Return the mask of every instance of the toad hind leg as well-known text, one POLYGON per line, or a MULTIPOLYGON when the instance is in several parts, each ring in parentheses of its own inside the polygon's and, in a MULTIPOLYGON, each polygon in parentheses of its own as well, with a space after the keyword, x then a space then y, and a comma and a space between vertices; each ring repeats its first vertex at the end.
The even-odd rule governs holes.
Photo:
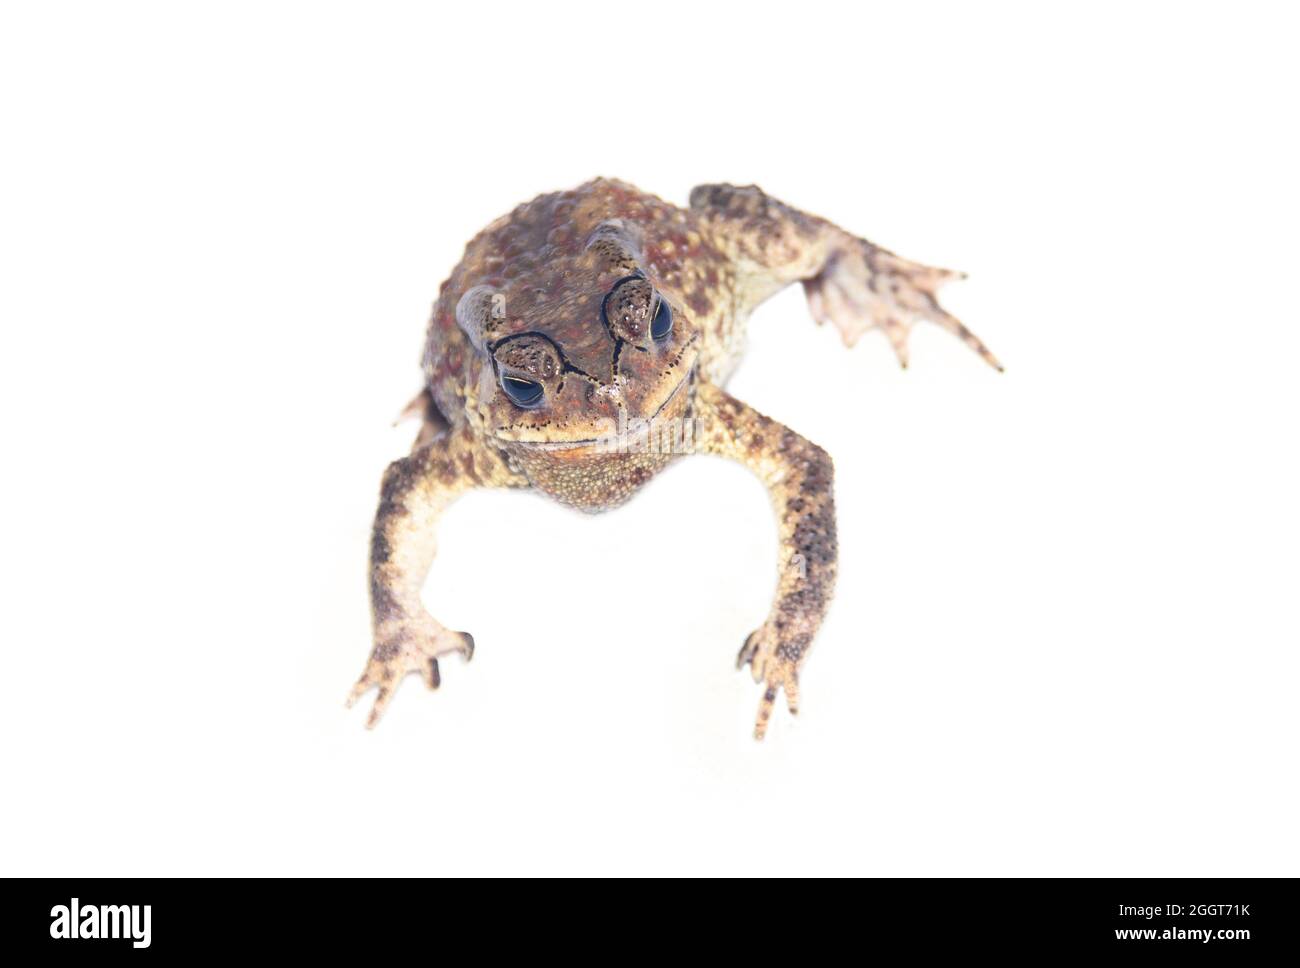
POLYGON ((980 339, 939 304, 936 291, 946 282, 965 275, 908 261, 821 218, 800 211, 767 195, 755 186, 701 185, 691 192, 691 208, 699 212, 717 245, 729 252, 741 271, 743 293, 739 305, 742 315, 789 284, 802 282, 813 318, 819 323, 832 322, 839 330, 846 345, 852 346, 867 329, 878 328, 886 334, 902 366, 908 366, 908 340, 913 324, 924 319, 953 333, 997 370, 1003 367, 980 339))
POLYGON ((990 365, 1001 371, 1002 365, 982 341, 959 320, 942 308, 937 299, 937 290, 944 282, 965 277, 963 273, 930 267, 904 259, 865 240, 854 238, 833 254, 817 275, 802 282, 811 312, 817 323, 831 322, 839 329, 845 345, 852 347, 862 334, 872 328, 879 328, 889 340, 901 365, 906 368, 909 361, 908 340, 912 326, 921 319, 936 323, 960 339, 990 365))
POLYGON ((766 485, 779 521, 780 556, 777 592, 767 620, 747 638, 737 657, 738 668, 750 664, 754 680, 764 685, 754 731, 757 740, 764 737, 778 693, 783 690, 791 713, 798 712, 798 675, 829 604, 837 573, 837 547, 832 460, 824 450, 708 383, 701 383, 696 394, 696 412, 699 422, 697 450, 731 458, 748 466, 766 485))
POLYGON ((374 645, 366 668, 348 697, 348 707, 373 687, 379 691, 366 725, 371 728, 378 722, 407 673, 420 673, 430 690, 440 686, 439 657, 457 652, 467 660, 473 655, 474 641, 470 634, 446 629, 425 610, 419 596, 436 551, 435 528, 440 514, 461 493, 475 487, 512 485, 520 482, 497 458, 483 450, 465 428, 416 447, 409 456, 393 463, 384 475, 380 502, 373 527, 370 568, 374 645))

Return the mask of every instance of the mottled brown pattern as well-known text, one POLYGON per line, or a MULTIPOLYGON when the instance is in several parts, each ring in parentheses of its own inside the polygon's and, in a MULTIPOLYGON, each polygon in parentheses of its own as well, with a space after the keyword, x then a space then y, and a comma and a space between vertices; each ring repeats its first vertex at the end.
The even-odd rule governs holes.
POLYGON ((349 705, 374 686, 379 692, 367 724, 373 727, 392 698, 398 683, 408 672, 419 672, 431 689, 441 683, 437 657, 454 651, 470 659, 474 644, 470 635, 445 629, 424 610, 420 595, 435 549, 435 525, 442 511, 463 491, 478 486, 523 486, 527 482, 509 470, 499 455, 483 446, 465 426, 414 449, 410 455, 390 465, 383 477, 371 541, 370 581, 374 643, 368 666, 350 694, 349 705))
POLYGON ((956 274, 911 262, 749 187, 706 185, 694 190, 685 210, 619 181, 598 179, 572 190, 540 196, 494 222, 470 242, 461 261, 441 288, 429 325, 423 364, 427 387, 407 409, 424 420, 414 450, 384 474, 371 548, 371 592, 376 644, 351 698, 379 689, 368 724, 376 723, 405 674, 418 672, 432 689, 440 684, 439 655, 473 653, 473 637, 443 628, 422 607, 419 593, 433 558, 436 519, 458 494, 475 487, 533 487, 581 511, 600 511, 625 501, 678 455, 700 451, 724 456, 750 467, 769 488, 778 520, 782 554, 774 603, 766 622, 747 638, 738 658, 764 686, 755 732, 761 738, 781 689, 795 711, 799 673, 830 600, 838 564, 832 463, 825 451, 719 389, 740 359, 746 318, 759 303, 794 281, 804 284, 815 319, 835 323, 849 344, 871 326, 882 328, 905 365, 907 328, 925 318, 952 331, 995 366, 996 360, 970 331, 940 308, 934 290, 956 274), (661 303, 671 310, 672 330, 651 329, 661 303))
POLYGON ((837 543, 832 460, 823 449, 711 385, 700 386, 695 402, 705 429, 698 449, 745 463, 767 486, 779 524, 780 554, 776 597, 767 621, 747 638, 738 655, 738 665, 750 664, 755 680, 766 684, 756 726, 756 736, 763 737, 778 690, 784 689, 791 712, 797 711, 798 673, 828 606, 837 573, 837 543))

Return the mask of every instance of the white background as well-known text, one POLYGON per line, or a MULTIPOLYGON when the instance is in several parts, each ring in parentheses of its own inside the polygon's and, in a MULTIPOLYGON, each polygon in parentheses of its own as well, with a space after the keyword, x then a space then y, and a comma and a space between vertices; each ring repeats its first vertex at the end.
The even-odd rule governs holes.
POLYGON ((1243 875, 1300 874, 1297 762, 1297 267, 1296 24, 1282 5, 658 4, 6 4, 0 23, 4 447, 0 873, 53 875, 175 874, 724 873, 1243 875), (448 627, 473 630, 480 650, 471 666, 448 659, 438 694, 409 679, 376 732, 342 702, 369 652, 365 554, 380 475, 415 432, 389 422, 415 391, 427 307, 471 234, 524 199, 603 173, 680 202, 699 181, 751 182, 915 259, 970 271, 944 298, 1008 365, 1000 376, 945 333, 918 329, 906 374, 876 333, 850 352, 810 321, 797 289, 760 309, 732 392, 827 447, 836 458, 842 556, 838 595, 806 669, 800 720, 779 712, 763 745, 749 737, 759 691, 731 662, 745 634, 764 618, 775 579, 775 528, 762 487, 742 469, 704 456, 678 463, 617 513, 585 518, 527 493, 474 493, 447 514, 425 600, 448 627), (545 567, 502 579, 499 554, 521 528, 546 546, 545 567))

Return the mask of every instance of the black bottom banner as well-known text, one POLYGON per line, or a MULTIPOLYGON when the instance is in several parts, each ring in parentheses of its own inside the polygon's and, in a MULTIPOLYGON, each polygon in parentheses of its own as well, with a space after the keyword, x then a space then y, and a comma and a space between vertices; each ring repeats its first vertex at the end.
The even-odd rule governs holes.
POLYGON ((860 880, 821 884, 748 882, 703 890, 676 881, 608 886, 592 897, 580 883, 548 888, 423 880, 8 879, 2 920, 9 949, 40 957, 66 955, 85 960, 252 954, 376 958, 389 948, 423 950, 426 957, 438 957, 441 938, 453 945, 488 942, 493 954, 506 953, 510 941, 556 945, 547 956, 564 958, 569 952, 616 957, 610 941, 633 942, 636 956, 682 957, 685 944, 712 952, 730 942, 733 957, 750 957, 755 942, 773 936, 776 950, 811 956, 831 939, 852 944, 854 953, 1055 954, 1103 955, 1168 953, 1181 958, 1195 953, 1235 960, 1253 955, 1293 959, 1297 938, 1293 880, 1090 880, 1060 879, 860 880))

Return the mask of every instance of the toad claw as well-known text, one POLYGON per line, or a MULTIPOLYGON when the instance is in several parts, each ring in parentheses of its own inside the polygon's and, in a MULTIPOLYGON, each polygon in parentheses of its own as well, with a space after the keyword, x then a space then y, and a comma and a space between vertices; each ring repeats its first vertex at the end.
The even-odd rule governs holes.
POLYGON ((359 698, 373 688, 377 688, 378 693, 366 723, 367 728, 373 728, 385 712, 402 680, 410 673, 419 673, 429 690, 439 689, 441 678, 438 657, 455 652, 468 661, 474 653, 474 638, 468 633, 446 630, 431 619, 423 623, 402 625, 378 635, 376 644, 365 670, 353 687, 346 701, 346 707, 351 708, 359 698))
POLYGON ((797 669, 794 663, 779 660, 768 664, 765 677, 766 688, 760 701, 755 724, 754 739, 763 740, 779 691, 784 690, 787 701, 787 707, 792 715, 797 715, 798 711, 799 693, 797 677, 797 669))
POLYGON ((962 323, 941 307, 936 297, 939 287, 948 281, 967 278, 965 273, 928 266, 904 259, 889 251, 864 240, 846 237, 843 247, 829 259, 819 274, 803 283, 811 314, 819 324, 830 322, 838 328, 846 346, 853 346, 864 332, 875 327, 882 330, 890 342, 902 367, 906 368, 909 360, 908 341, 912 326, 921 319, 933 322, 955 335, 989 364, 1000 371, 1004 368, 983 342, 962 323))
POLYGON ((768 643, 775 642, 775 637, 767 634, 766 628, 761 628, 748 635, 737 657, 737 669, 749 663, 754 680, 765 685, 764 692, 760 700, 754 731, 754 739, 763 740, 779 692, 783 690, 786 696, 788 709, 792 715, 797 715, 799 702, 798 669, 796 662, 768 643))

